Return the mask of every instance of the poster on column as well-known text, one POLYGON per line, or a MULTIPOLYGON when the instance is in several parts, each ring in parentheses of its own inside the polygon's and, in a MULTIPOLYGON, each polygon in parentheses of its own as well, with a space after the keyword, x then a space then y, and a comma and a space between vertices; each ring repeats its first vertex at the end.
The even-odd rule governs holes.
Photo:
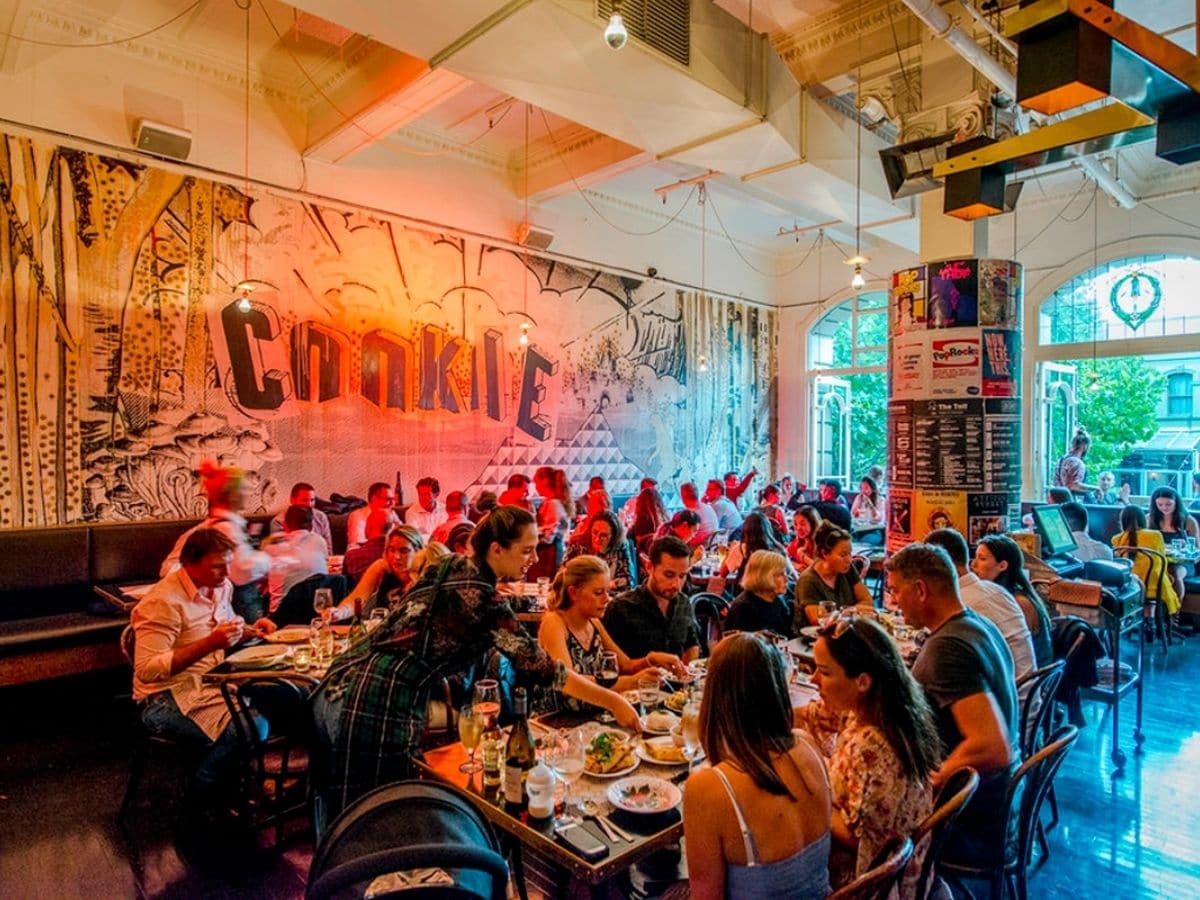
POLYGON ((955 490, 923 490, 914 492, 913 503, 913 534, 915 540, 922 540, 930 531, 941 528, 953 528, 963 534, 967 533, 967 493, 955 490))
POLYGON ((978 291, 977 260, 965 259, 929 264, 929 292, 927 308, 927 326, 931 329, 974 327, 978 326, 978 291))
POLYGON ((1009 499, 1008 493, 988 493, 976 494, 968 494, 967 501, 968 527, 967 537, 971 546, 975 546, 983 537, 993 534, 1002 534, 1007 530, 1009 499))
POLYGON ((914 480, 913 403, 905 401, 889 402, 887 409, 887 430, 888 461, 887 482, 889 487, 912 488, 914 480))
POLYGON ((1020 291, 1020 265, 1010 260, 986 259, 979 261, 978 284, 978 324, 984 327, 1019 328, 1020 322, 1019 295, 1020 291))
POLYGON ((1020 402, 1014 398, 996 398, 984 401, 985 407, 983 445, 984 490, 1019 494, 1021 487, 1021 466, 1020 453, 1021 435, 1020 402))
POLYGON ((1018 374, 1020 366, 1020 332, 1006 329, 986 329, 982 330, 983 355, 982 360, 982 392, 984 397, 1015 397, 1018 374))
POLYGON ((892 287, 889 307, 890 321, 890 333, 895 334, 924 330, 926 326, 926 271, 924 266, 896 271, 892 277, 892 287))
POLYGON ((984 490, 983 443, 983 400, 965 400, 933 400, 913 403, 913 445, 914 485, 918 488, 938 489, 951 484, 963 490, 984 490))
POLYGON ((930 381, 927 396, 940 397, 955 397, 976 396, 980 393, 981 361, 980 337, 978 331, 973 329, 960 334, 934 333, 930 339, 930 381))
POLYGON ((913 542, 912 492, 908 490, 889 489, 887 500, 888 513, 886 546, 889 552, 895 552, 913 542))
POLYGON ((897 400, 909 400, 922 399, 928 396, 930 375, 929 340, 927 335, 920 333, 894 336, 891 345, 890 361, 892 376, 890 399, 897 400))

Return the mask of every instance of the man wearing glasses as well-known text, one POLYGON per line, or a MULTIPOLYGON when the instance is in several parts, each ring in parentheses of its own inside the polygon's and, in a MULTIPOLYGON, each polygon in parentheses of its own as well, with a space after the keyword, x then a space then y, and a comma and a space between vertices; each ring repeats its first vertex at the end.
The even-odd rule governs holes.
POLYGON ((1019 761, 1018 713, 1012 655, 995 625, 962 604, 956 570, 947 552, 942 547, 917 542, 897 552, 886 562, 887 590, 909 625, 931 631, 911 671, 930 701, 947 756, 932 779, 939 788, 953 772, 968 765, 980 772, 980 787, 952 830, 942 857, 949 863, 971 866, 988 865, 1004 852, 1006 837, 997 827, 1009 780, 1019 761))

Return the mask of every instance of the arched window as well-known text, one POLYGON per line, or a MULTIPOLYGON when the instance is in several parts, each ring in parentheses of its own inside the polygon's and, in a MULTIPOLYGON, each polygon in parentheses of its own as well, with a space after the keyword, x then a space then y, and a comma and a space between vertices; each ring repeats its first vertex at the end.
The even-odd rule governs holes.
POLYGON ((1194 285, 1200 282, 1200 257, 1159 254, 1109 260, 1066 281, 1040 304, 1036 344, 1031 355, 1037 371, 1037 405, 1033 420, 1035 497, 1046 484, 1077 423, 1087 428, 1093 440, 1087 457, 1088 483, 1108 469, 1137 496, 1147 495, 1158 483, 1177 483, 1187 499, 1190 489, 1176 471, 1190 471, 1200 464, 1200 430, 1192 430, 1195 373, 1200 372, 1200 302, 1196 302, 1194 285))
POLYGON ((846 300, 829 310, 812 325, 808 333, 808 365, 812 390, 810 408, 810 481, 814 482, 824 477, 835 478, 852 487, 873 463, 883 465, 886 452, 886 408, 887 292, 873 291, 846 300))

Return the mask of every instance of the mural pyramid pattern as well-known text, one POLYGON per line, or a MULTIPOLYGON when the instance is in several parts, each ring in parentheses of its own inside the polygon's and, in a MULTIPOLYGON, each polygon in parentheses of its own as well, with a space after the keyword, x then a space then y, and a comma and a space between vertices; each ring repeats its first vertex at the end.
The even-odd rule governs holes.
POLYGON ((644 473, 624 456, 603 414, 595 411, 569 439, 535 445, 519 445, 507 437, 468 491, 471 496, 482 490, 491 490, 498 494, 506 488, 508 477, 517 471, 532 476, 534 468, 548 466, 565 469, 576 497, 586 490, 588 479, 594 476, 602 477, 611 496, 636 494, 644 473))

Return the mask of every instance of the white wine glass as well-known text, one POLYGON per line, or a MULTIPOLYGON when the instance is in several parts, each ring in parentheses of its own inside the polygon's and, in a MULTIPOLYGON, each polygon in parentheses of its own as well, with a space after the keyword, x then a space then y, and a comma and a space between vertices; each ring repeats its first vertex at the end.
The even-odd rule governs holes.
POLYGON ((460 771, 470 774, 480 771, 483 767, 481 763, 476 761, 475 757, 484 729, 483 718, 477 714, 473 704, 465 704, 458 712, 458 733, 461 741, 469 754, 469 760, 459 766, 460 771))
POLYGON ((313 598, 313 608, 315 613, 323 619, 327 618, 327 611, 332 609, 333 601, 332 590, 328 588, 319 588, 314 591, 313 598))
POLYGON ((681 730, 684 741, 683 751, 688 760, 688 772, 691 772, 694 762, 701 751, 700 732, 700 702, 693 697, 688 700, 682 711, 681 730))
POLYGON ((549 761, 557 777, 564 782, 563 811, 562 816, 556 817, 555 825, 562 827, 577 821, 570 811, 570 786, 577 781, 584 772, 586 758, 585 743, 579 728, 559 734, 549 761))

